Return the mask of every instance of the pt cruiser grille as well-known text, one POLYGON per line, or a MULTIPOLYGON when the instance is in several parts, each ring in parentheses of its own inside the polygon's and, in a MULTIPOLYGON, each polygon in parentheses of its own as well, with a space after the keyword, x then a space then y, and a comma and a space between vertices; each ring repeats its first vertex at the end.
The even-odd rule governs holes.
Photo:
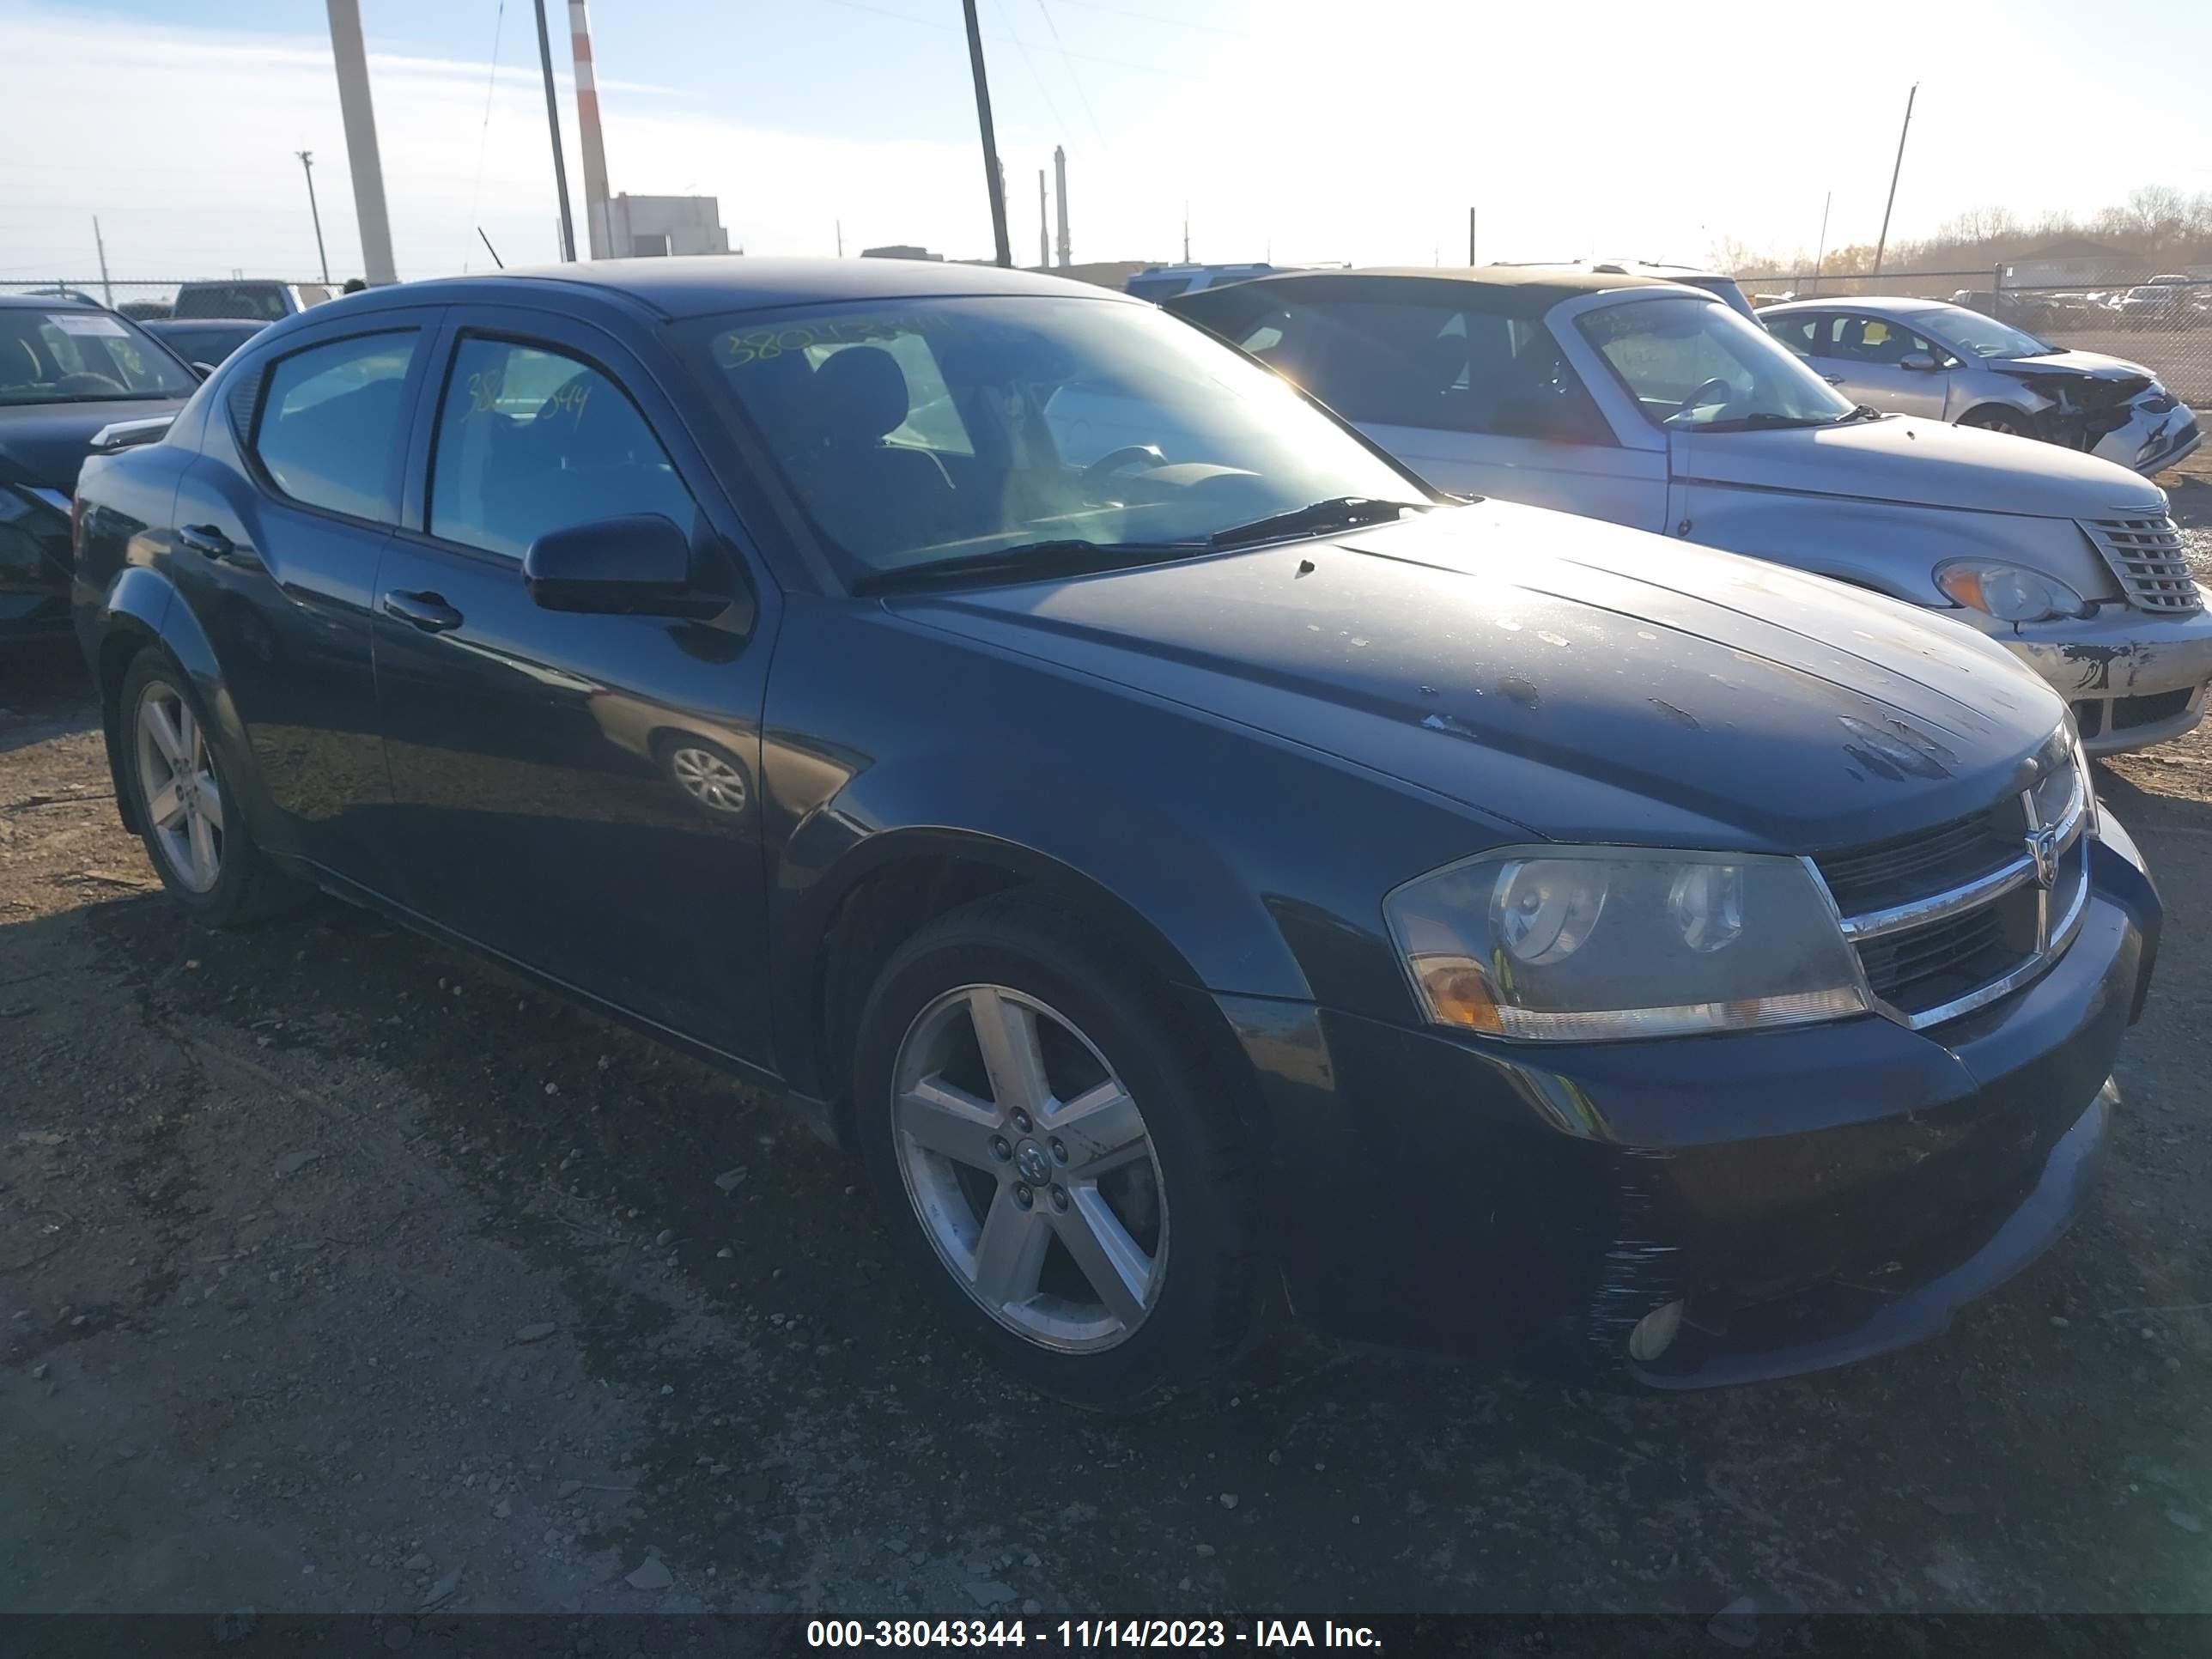
POLYGON ((1873 994, 1887 1014, 1915 1030, 1934 1026, 1986 1005, 2033 980, 2068 946, 2078 925, 2087 894, 2089 785, 2075 763, 2070 734, 2063 733, 2045 750, 2032 786, 1977 813, 1935 829, 1817 856, 1813 861, 1829 888, 1873 994))
POLYGON ((2078 521, 2122 585, 2130 603, 2140 608, 2159 612, 2192 612, 2202 609, 2202 598, 2190 570, 2179 532, 2169 516, 2096 519, 2078 521))

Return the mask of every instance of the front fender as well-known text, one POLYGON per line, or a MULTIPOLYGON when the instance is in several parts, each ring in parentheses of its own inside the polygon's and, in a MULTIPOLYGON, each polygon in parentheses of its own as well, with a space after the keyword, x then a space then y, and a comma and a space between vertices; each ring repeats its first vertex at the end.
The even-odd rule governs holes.
POLYGON ((1700 544, 1783 563, 1933 609, 1956 609, 1932 581, 1935 568, 1951 559, 1983 558, 2020 563, 2055 576, 2087 599, 2112 598, 2111 580, 2078 526, 2069 520, 2027 515, 1927 507, 1893 502, 1699 483, 1688 489, 1686 537, 1700 544))

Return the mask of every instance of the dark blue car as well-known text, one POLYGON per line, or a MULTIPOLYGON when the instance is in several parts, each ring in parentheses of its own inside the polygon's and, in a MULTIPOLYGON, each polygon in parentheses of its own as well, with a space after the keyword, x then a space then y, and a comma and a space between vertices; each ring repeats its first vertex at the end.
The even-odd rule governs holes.
POLYGON ((2112 1059, 2148 983, 2160 908, 2133 843, 2100 806, 2063 703, 1998 647, 1902 605, 1769 566, 1547 511, 1439 497, 1282 380, 1151 306, 1073 283, 961 265, 659 259, 412 284, 344 299, 270 327, 217 369, 162 441, 86 466, 78 510, 76 626, 100 686, 120 811, 182 906, 217 925, 266 916, 319 887, 488 955, 787 1095, 864 1163, 896 1242, 951 1317, 1031 1384, 1093 1405, 1139 1403, 1231 1355, 1278 1291, 1298 1316, 1355 1335, 1564 1359, 1605 1376, 1677 1387, 1799 1371, 1929 1335, 2062 1231, 2106 1137, 2112 1059), (1070 429, 1109 403, 1134 435, 1099 454, 1070 429))

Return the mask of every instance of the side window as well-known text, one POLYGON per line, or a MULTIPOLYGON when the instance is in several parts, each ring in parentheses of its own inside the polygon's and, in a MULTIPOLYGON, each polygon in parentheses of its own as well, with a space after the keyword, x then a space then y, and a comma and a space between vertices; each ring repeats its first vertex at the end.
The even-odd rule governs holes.
POLYGON ((1942 356, 1931 343, 1894 322, 1880 318, 1848 314, 1835 318, 1832 355, 1851 361, 1880 365, 1895 365, 1912 353, 1925 353, 1942 356))
POLYGON ((661 446, 626 394, 597 369, 561 352, 490 338, 467 337, 455 353, 440 404, 428 530, 441 538, 520 559, 540 534, 629 514, 660 514, 690 532, 696 508, 661 446))
POLYGON ((1769 333, 1780 343, 1799 356, 1820 356, 1827 354, 1827 348, 1820 336, 1821 325, 1826 319, 1819 313, 1808 313, 1761 319, 1769 333))
POLYGON ((1349 420, 1428 429, 1583 444, 1611 445, 1614 438, 1572 368, 1541 322, 1435 304, 1323 301, 1290 307, 1289 332, 1299 343, 1303 384, 1349 420))
POLYGON ((404 423, 406 379, 418 334, 411 329, 353 337, 313 348, 278 360, 269 371, 251 448, 281 492, 303 504, 389 523, 397 521, 396 463, 404 423))

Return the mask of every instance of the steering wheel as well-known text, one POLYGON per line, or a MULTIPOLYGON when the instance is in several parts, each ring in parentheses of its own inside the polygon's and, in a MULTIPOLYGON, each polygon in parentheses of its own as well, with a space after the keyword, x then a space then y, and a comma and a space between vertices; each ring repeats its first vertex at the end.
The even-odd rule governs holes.
POLYGON ((56 390, 64 394, 75 396, 95 396, 102 394, 125 394, 127 389, 121 382, 107 375, 92 372, 78 372, 61 376, 55 383, 56 390))
POLYGON ((1681 415, 1710 401, 1726 403, 1733 394, 1733 386, 1725 378, 1715 377, 1698 386, 1679 405, 1676 414, 1681 415))
POLYGON ((1115 473, 1139 462, 1156 468, 1165 465, 1164 456, 1158 446, 1152 444, 1132 444, 1115 448, 1086 467, 1080 477, 1085 486, 1096 486, 1115 473))

